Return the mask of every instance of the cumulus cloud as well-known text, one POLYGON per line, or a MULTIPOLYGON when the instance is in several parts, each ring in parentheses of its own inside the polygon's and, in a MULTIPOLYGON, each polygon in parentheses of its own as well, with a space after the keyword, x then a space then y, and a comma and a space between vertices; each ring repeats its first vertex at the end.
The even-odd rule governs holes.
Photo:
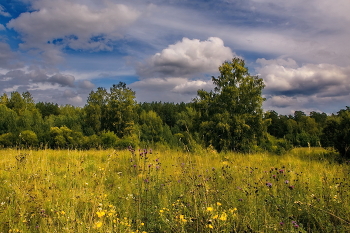
POLYGON ((49 77, 47 81, 52 83, 53 84, 57 83, 58 84, 62 86, 65 86, 74 87, 74 85, 75 77, 71 75, 60 74, 56 74, 50 77, 49 77))
POLYGON ((192 100, 197 95, 197 90, 202 89, 209 90, 213 88, 212 81, 209 81, 208 74, 214 74, 218 72, 218 68, 224 61, 231 60, 235 55, 230 48, 225 46, 223 40, 217 37, 211 37, 206 40, 202 41, 198 39, 192 39, 184 38, 180 41, 171 45, 147 59, 146 61, 138 65, 137 70, 140 80, 130 85, 137 94, 137 98, 142 101, 152 101, 187 102, 192 100))
POLYGON ((214 37, 210 37, 208 40, 202 41, 195 39, 184 38, 180 41, 174 44, 170 45, 159 53, 157 53, 150 58, 144 63, 140 64, 137 69, 137 73, 142 77, 164 77, 187 76, 199 73, 213 72, 217 71, 218 67, 226 60, 231 60, 234 54, 229 47, 225 47, 223 42, 220 38, 214 37))
POLYGON ((337 106, 341 103, 346 103, 344 100, 350 98, 350 85, 349 81, 350 75, 350 66, 344 67, 331 64, 304 64, 299 66, 293 59, 278 59, 274 60, 258 59, 257 62, 262 66, 256 69, 264 80, 266 87, 264 91, 265 96, 267 99, 266 105, 271 107, 284 108, 295 106, 299 106, 301 108, 312 108, 317 109, 322 107, 325 108, 325 103, 337 106))
POLYGON ((31 3, 35 11, 22 13, 19 17, 11 20, 6 26, 17 31, 23 36, 24 43, 21 47, 26 49, 35 48, 45 49, 51 45, 58 47, 69 47, 73 49, 100 50, 111 50, 110 41, 119 37, 122 28, 131 24, 138 18, 139 12, 125 5, 108 3, 104 8, 95 8, 75 1, 63 0, 38 0, 31 3))
POLYGON ((199 80, 195 80, 193 81, 188 81, 176 86, 172 89, 173 92, 187 94, 193 95, 193 94, 197 93, 198 90, 209 90, 214 88, 214 84, 210 81, 199 80))
POLYGON ((210 90, 213 86, 211 81, 199 80, 190 80, 186 78, 174 77, 168 78, 154 78, 144 79, 140 81, 131 84, 130 86, 136 93, 137 100, 141 102, 150 102, 154 101, 171 102, 188 102, 192 100, 197 95, 197 90, 201 89, 210 90))
POLYGON ((7 80, 7 85, 13 85, 14 83, 19 84, 28 85, 32 83, 50 83, 53 85, 57 84, 63 87, 67 86, 68 87, 74 87, 75 77, 71 75, 67 74, 55 73, 57 74, 50 75, 44 70, 40 69, 36 69, 31 71, 20 70, 16 69, 18 70, 12 70, 2 75, 1 74, 2 78, 7 80))
POLYGON ((4 92, 8 93, 14 91, 22 92, 29 91, 36 101, 52 102, 64 105, 69 104, 80 106, 84 104, 88 94, 94 86, 89 80, 76 80, 74 76, 69 74, 55 73, 50 73, 43 69, 36 67, 31 67, 31 68, 11 70, 3 74, 0 73, 0 92, 4 92))
POLYGON ((303 96, 315 95, 322 97, 339 96, 348 95, 350 92, 350 85, 349 81, 350 75, 350 67, 342 67, 330 64, 305 64, 297 68, 295 61, 290 59, 286 60, 281 59, 268 61, 269 60, 259 59, 256 61, 263 66, 257 69, 260 74, 264 79, 267 93, 279 94, 288 96, 297 95, 305 95, 303 96))
POLYGON ((9 69, 13 69, 18 68, 23 66, 23 64, 17 61, 18 55, 14 52, 13 52, 8 44, 0 41, 0 68, 9 69))
POLYGON ((96 86, 88 80, 83 80, 78 82, 78 87, 84 89, 90 89, 90 90, 94 88, 96 86))

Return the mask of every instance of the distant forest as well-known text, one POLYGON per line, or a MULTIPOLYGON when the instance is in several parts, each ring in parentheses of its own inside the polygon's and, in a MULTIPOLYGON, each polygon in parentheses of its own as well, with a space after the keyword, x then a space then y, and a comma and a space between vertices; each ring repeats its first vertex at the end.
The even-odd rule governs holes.
POLYGON ((200 149, 214 149, 218 151, 235 151, 245 153, 267 151, 278 154, 284 153, 294 147, 322 147, 334 149, 344 156, 349 158, 350 138, 350 107, 340 110, 337 114, 327 115, 326 113, 312 112, 308 115, 301 111, 295 111, 293 115, 281 115, 274 111, 263 112, 262 107, 263 100, 262 91, 264 87, 263 80, 256 76, 251 76, 243 61, 237 57, 223 64, 219 67, 220 75, 212 78, 216 88, 212 91, 198 90, 197 96, 191 103, 168 103, 164 102, 136 103, 135 98, 135 93, 122 82, 114 85, 108 90, 100 87, 90 93, 85 107, 77 107, 70 105, 60 106, 56 103, 42 102, 35 103, 32 96, 29 92, 12 92, 9 97, 5 92, 0 98, 0 147, 5 148, 13 147, 32 148, 69 148, 73 149, 108 148, 172 148, 181 149, 191 152, 200 149))

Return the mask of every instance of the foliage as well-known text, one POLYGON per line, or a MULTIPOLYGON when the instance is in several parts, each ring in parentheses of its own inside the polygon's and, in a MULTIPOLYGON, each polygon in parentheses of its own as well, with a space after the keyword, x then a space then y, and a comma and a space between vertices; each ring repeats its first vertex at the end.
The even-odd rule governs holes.
POLYGON ((101 134, 101 142, 103 147, 106 148, 113 148, 116 143, 118 139, 118 138, 113 132, 107 131, 109 132, 105 132, 101 134))
POLYGON ((67 148, 87 149, 92 148, 109 148, 113 147, 122 149, 131 145, 135 146, 142 145, 146 147, 170 148, 193 152, 199 152, 208 148, 212 148, 218 151, 237 151, 247 153, 267 151, 282 154, 294 147, 322 147, 334 148, 344 156, 349 156, 349 126, 348 108, 330 116, 325 113, 312 112, 308 115, 302 111, 296 111, 290 115, 280 115, 272 110, 263 113, 262 108, 263 99, 261 94, 264 87, 263 80, 256 76, 251 76, 242 59, 234 58, 219 67, 220 76, 211 78, 216 88, 211 91, 198 90, 198 97, 190 103, 165 103, 161 102, 141 103, 136 104, 135 93, 124 83, 114 84, 109 90, 100 87, 90 92, 85 107, 80 107, 42 102, 35 103, 29 92, 20 93, 16 91, 9 94, 0 95, 0 143, 2 147, 67 148), (19 136, 23 131, 27 138, 25 143, 19 136))
POLYGON ((328 118, 326 122, 323 130, 322 141, 322 145, 325 147, 333 147, 341 154, 345 157, 350 157, 350 109, 348 106, 347 108, 339 111, 338 114, 328 118))
POLYGON ((30 130, 25 130, 20 133, 20 137, 21 143, 25 144, 27 148, 28 147, 37 146, 38 140, 36 133, 30 130))
POLYGON ((196 109, 200 112, 200 132, 203 136, 206 146, 213 145, 216 150, 230 150, 248 152, 250 148, 257 144, 263 139, 264 129, 262 105, 263 99, 261 95, 264 87, 263 80, 255 76, 250 76, 243 60, 235 58, 230 62, 225 62, 219 68, 221 76, 211 78, 216 86, 214 92, 207 92, 203 90, 198 91, 198 96, 195 101, 196 105, 196 109))

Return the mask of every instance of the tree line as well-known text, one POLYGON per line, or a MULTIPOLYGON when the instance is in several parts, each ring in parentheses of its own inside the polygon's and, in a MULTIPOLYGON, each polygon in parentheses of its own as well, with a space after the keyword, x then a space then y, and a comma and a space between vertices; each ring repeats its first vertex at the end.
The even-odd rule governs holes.
POLYGON ((234 57, 231 61, 224 62, 219 68, 220 76, 211 78, 215 86, 213 91, 198 90, 196 99, 188 103, 170 103, 166 102, 136 103, 135 94, 125 83, 121 82, 107 89, 100 87, 90 93, 84 107, 77 107, 70 105, 60 106, 56 103, 44 102, 35 103, 29 92, 20 93, 15 91, 9 97, 5 92, 0 98, 0 147, 63 148, 76 148, 80 149, 103 148, 151 147, 181 148, 189 151, 193 151, 203 148, 210 148, 221 151, 254 152, 266 150, 279 154, 284 152, 294 147, 309 147, 320 146, 335 149, 345 156, 349 156, 350 130, 350 107, 340 110, 337 114, 327 115, 326 113, 312 112, 308 115, 301 111, 295 111, 293 115, 280 115, 274 111, 264 112, 262 108, 263 99, 262 94, 264 83, 262 79, 257 76, 250 75, 243 60, 234 57))

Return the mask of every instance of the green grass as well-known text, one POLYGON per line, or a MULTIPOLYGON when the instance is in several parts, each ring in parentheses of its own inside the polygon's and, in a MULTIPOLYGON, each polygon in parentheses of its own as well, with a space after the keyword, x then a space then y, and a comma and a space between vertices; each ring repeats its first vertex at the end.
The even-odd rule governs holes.
POLYGON ((134 154, 129 151, 97 150, 82 151, 54 150, 27 151, 9 150, 0 150, 0 232, 245 232, 350 232, 350 186, 349 182, 350 164, 338 162, 336 155, 317 148, 292 149, 287 155, 251 154, 217 153, 213 151, 190 154, 174 151, 157 151, 140 155, 138 149, 134 154))

